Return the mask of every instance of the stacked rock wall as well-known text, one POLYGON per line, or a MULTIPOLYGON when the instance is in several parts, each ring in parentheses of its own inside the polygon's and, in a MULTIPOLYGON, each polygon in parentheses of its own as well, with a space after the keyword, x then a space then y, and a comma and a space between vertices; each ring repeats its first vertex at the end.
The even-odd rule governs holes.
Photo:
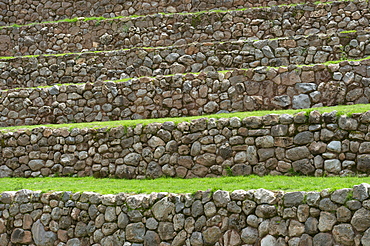
POLYGON ((0 245, 32 244, 41 245, 55 245, 60 242, 64 245, 148 245, 152 246, 161 245, 270 245, 362 245, 370 245, 369 201, 369 184, 360 184, 351 189, 341 189, 336 191, 275 193, 262 189, 245 191, 237 190, 230 193, 226 191, 218 190, 214 192, 198 192, 193 195, 179 195, 163 193, 153 193, 149 195, 130 195, 121 193, 117 195, 102 195, 87 192, 81 193, 62 192, 48 193, 34 192, 26 190, 2 193, 0 200, 0 245))
POLYGON ((360 104, 368 103, 370 99, 369 81, 370 71, 370 59, 357 62, 349 62, 345 61, 337 64, 282 68, 261 68, 223 72, 210 72, 206 73, 168 76, 158 76, 154 78, 145 77, 124 82, 102 82, 34 88, 8 90, 1 93, 0 102, 0 126, 85 122, 149 118, 191 116, 224 112, 283 109, 290 108, 296 109, 344 104, 360 104))
POLYGON ((368 30, 369 23, 368 14, 369 10, 367 2, 335 2, 330 4, 285 6, 262 9, 249 9, 244 11, 210 12, 195 14, 156 15, 136 18, 122 18, 118 19, 69 22, 64 22, 15 27, 5 27, 0 30, 0 55, 11 56, 58 53, 78 52, 86 50, 108 50, 137 47, 151 47, 176 45, 195 42, 226 41, 244 39, 248 37, 262 39, 319 33, 332 33, 343 30, 368 30))
MULTIPOLYGON (((1 18, 0 25, 23 24, 45 21, 52 21, 84 16, 84 17, 95 16, 114 17, 132 15, 145 15, 157 13, 170 13, 193 12, 214 9, 232 9, 268 6, 287 4, 294 4, 301 1, 295 0, 279 0, 275 1, 249 0, 250 1, 242 0, 218 1, 209 0, 207 1, 198 1, 194 0, 190 1, 154 1, 150 0, 134 1, 115 0, 105 1, 92 0, 78 1, 66 0, 62 2, 56 0, 46 1, 34 1, 20 0, 12 2, 12 0, 4 0, 0 2, 0 10, 2 14, 1 18)), ((305 2, 316 2, 312 0, 305 2)))
POLYGON ((353 175, 362 173, 366 175, 370 172, 370 148, 369 135, 370 111, 362 114, 354 114, 350 117, 336 115, 336 111, 321 114, 313 110, 308 117, 304 112, 292 116, 272 114, 261 117, 211 119, 204 118, 192 121, 175 124, 171 121, 163 123, 154 123, 144 126, 140 124, 133 127, 67 129, 63 128, 54 129, 45 127, 1 133, 0 138, 1 147, 0 172, 1 177, 30 177, 60 175, 65 176, 69 175, 128 178, 157 178, 161 176, 179 177, 183 178, 224 176, 228 174, 239 175, 255 174, 260 175, 288 175, 294 173, 319 176, 328 175, 353 175))
POLYGON ((99 80, 117 79, 121 78, 160 75, 206 71, 221 71, 236 68, 247 68, 261 66, 285 66, 299 64, 323 63, 330 61, 345 59, 361 59, 370 54, 370 34, 362 32, 354 32, 326 35, 294 36, 296 37, 261 41, 247 41, 200 44, 193 44, 162 48, 137 48, 126 50, 98 53, 73 54, 58 56, 21 57, 1 60, 0 86, 2 89, 50 85, 59 83, 93 82, 99 80))

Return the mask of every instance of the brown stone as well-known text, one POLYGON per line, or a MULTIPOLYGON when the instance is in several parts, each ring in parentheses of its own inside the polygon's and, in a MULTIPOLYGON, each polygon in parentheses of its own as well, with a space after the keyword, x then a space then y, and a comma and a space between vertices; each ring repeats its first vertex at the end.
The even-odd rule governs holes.
POLYGON ((22 229, 18 228, 14 230, 11 235, 11 242, 15 244, 29 244, 32 242, 32 238, 31 233, 30 231, 26 231, 22 229))
POLYGON ((33 223, 33 219, 32 219, 31 215, 27 214, 25 214, 23 218, 23 229, 31 229, 32 223, 33 223))
POLYGON ((68 239, 68 232, 65 230, 58 230, 57 235, 59 240, 63 242, 66 242, 68 239))

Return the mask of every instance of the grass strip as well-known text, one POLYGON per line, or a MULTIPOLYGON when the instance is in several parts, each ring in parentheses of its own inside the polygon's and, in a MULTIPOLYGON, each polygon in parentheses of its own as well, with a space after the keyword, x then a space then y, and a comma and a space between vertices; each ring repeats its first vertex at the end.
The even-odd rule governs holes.
POLYGON ((212 118, 216 119, 225 118, 237 117, 241 119, 252 116, 263 116, 269 114, 288 114, 293 115, 299 112, 305 112, 307 116, 311 112, 315 110, 319 111, 320 113, 336 111, 338 116, 343 115, 350 116, 355 113, 363 113, 370 110, 370 104, 357 104, 355 105, 342 105, 330 107, 309 108, 305 109, 274 110, 254 111, 244 112, 226 113, 207 115, 196 116, 190 117, 182 117, 150 119, 128 120, 114 121, 92 122, 75 123, 63 124, 31 125, 27 126, 22 126, 0 127, 0 132, 7 132, 14 131, 22 129, 32 129, 41 127, 58 128, 67 128, 71 129, 76 128, 104 128, 108 129, 120 126, 127 127, 132 127, 141 124, 145 126, 151 123, 161 123, 171 121, 176 124, 182 122, 189 122, 196 119, 203 118, 212 118))
MULTIPOLYGON (((73 23, 79 21, 98 21, 98 23, 101 21, 107 21, 126 18, 130 19, 135 18, 144 18, 150 16, 162 15, 166 16, 170 16, 178 14, 179 15, 198 15, 208 13, 226 13, 234 11, 242 11, 258 9, 264 9, 273 8, 270 6, 262 6, 256 7, 245 8, 222 10, 218 9, 206 10, 195 12, 170 13, 158 13, 146 15, 133 15, 127 16, 105 17, 101 16, 95 17, 82 17, 68 18, 60 20, 52 21, 37 22, 20 25, 16 24, 5 26, 0 26, 0 29, 7 28, 17 28, 27 26, 32 26, 40 24, 50 24, 63 22, 68 23, 73 23)), ((334 2, 350 2, 355 0, 337 0, 339 1, 322 2, 318 1, 313 3, 317 5, 320 4, 328 5, 334 2)), ((307 4, 305 1, 300 3, 288 4, 284 4, 273 6, 274 7, 294 6, 307 4)))
POLYGON ((212 191, 220 190, 232 191, 240 189, 246 190, 263 188, 268 190, 293 191, 320 191, 329 188, 331 191, 344 188, 351 188, 355 185, 363 183, 370 183, 370 177, 317 177, 295 176, 267 176, 261 177, 253 175, 249 176, 226 177, 214 178, 197 178, 191 179, 169 178, 163 178, 148 180, 104 179, 96 179, 92 177, 70 177, 64 178, 60 177, 50 178, 0 178, 0 192, 9 191, 16 191, 21 189, 40 190, 44 192, 57 191, 61 191, 84 192, 82 191, 96 192, 102 194, 116 194, 121 192, 128 193, 146 193, 159 192, 182 193, 194 193, 199 190, 204 191, 208 189, 212 191))

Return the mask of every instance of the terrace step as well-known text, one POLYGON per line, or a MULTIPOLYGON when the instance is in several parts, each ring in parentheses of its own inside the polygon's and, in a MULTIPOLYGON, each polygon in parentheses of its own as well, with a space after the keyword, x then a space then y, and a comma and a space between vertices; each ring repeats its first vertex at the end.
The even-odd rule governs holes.
POLYGON ((321 64, 299 67, 295 66, 275 68, 261 67, 254 69, 202 73, 198 74, 180 74, 169 76, 144 77, 123 82, 116 81, 65 85, 40 88, 15 89, 1 92, 0 101, 0 126, 46 124, 138 119, 193 116, 207 114, 263 110, 292 109, 353 104, 368 104, 370 99, 369 59, 356 62, 344 62, 326 65, 321 64))
POLYGON ((370 119, 370 112, 354 114, 350 117, 337 115, 336 111, 321 114, 317 111, 311 111, 308 116, 304 111, 293 116, 286 114, 268 114, 262 117, 236 117, 216 119, 203 118, 176 124, 170 119, 163 123, 145 123, 115 122, 112 128, 73 124, 67 125, 68 128, 56 128, 40 127, 22 130, 18 129, 0 133, 1 177, 11 177, 66 176, 70 175, 137 179, 146 178, 157 178, 163 176, 187 178, 224 176, 229 168, 234 175, 288 175, 292 172, 315 176, 332 175, 353 175, 357 173, 368 173, 370 169, 369 144, 368 139, 370 119))
POLYGON ((86 21, 80 20, 73 22, 43 23, 29 26, 11 27, 3 27, 0 31, 0 56, 8 56, 37 55, 41 54, 62 53, 101 50, 114 50, 123 48, 176 45, 197 42, 227 41, 251 38, 258 39, 267 39, 317 33, 332 33, 345 30, 369 30, 369 7, 367 2, 332 2, 334 3, 318 4, 309 3, 301 5, 273 7, 232 11, 195 13, 166 15, 160 14, 141 17, 125 17, 117 19, 95 20, 86 21))
MULTIPOLYGON (((8 0, 3 0, 0 4, 0 10, 2 14, 0 24, 1 26, 15 24, 19 25, 37 22, 60 20, 78 17, 91 17, 95 16, 112 17, 135 15, 145 15, 158 13, 193 12, 202 11, 212 9, 235 9, 257 7, 299 3, 299 0, 281 0, 273 1, 251 0, 239 0, 217 1, 210 2, 204 1, 161 1, 157 0, 127 1, 117 0, 109 1, 87 0, 83 1, 65 0, 62 2, 55 0, 33 2, 32 4, 25 0, 20 0, 15 4, 8 0)), ((313 0, 304 1, 307 2, 317 2, 313 0)))
POLYGON ((370 54, 370 34, 366 32, 357 32, 301 36, 268 40, 227 42, 197 43, 177 46, 150 48, 137 48, 125 50, 107 51, 97 53, 89 52, 73 54, 27 57, 20 57, 0 59, 0 66, 2 70, 0 77, 0 89, 41 86, 68 83, 90 82, 147 76, 166 75, 170 74, 207 71, 219 71, 237 68, 252 68, 260 66, 283 66, 319 63, 347 59, 362 59, 370 54))

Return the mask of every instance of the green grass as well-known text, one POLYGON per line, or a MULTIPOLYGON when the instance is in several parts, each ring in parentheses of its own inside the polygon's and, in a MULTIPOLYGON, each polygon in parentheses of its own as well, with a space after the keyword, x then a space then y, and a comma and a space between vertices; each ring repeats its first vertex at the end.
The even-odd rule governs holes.
POLYGON ((64 191, 81 192, 85 191, 96 192, 103 194, 116 194, 121 192, 128 193, 143 193, 160 192, 183 193, 193 193, 199 190, 204 191, 208 189, 214 191, 220 189, 230 191, 241 189, 248 190, 262 188, 270 190, 295 191, 320 191, 327 188, 331 190, 335 190, 343 188, 351 188, 355 185, 363 183, 370 183, 370 177, 361 178, 357 177, 312 177, 296 176, 292 177, 284 176, 267 176, 261 177, 252 175, 250 176, 227 177, 215 178, 200 178, 190 179, 168 178, 163 178, 151 180, 136 180, 114 179, 95 179, 91 177, 77 178, 28 178, 4 178, 0 179, 0 192, 9 191, 14 191, 22 189, 39 190, 44 192, 53 191, 64 191))
POLYGON ((161 123, 169 121, 172 121, 177 124, 178 123, 192 120, 202 118, 216 118, 214 119, 237 117, 242 119, 246 117, 255 116, 263 116, 269 114, 289 114, 293 115, 299 112, 305 112, 307 116, 311 111, 317 110, 322 113, 327 112, 331 112, 336 110, 338 116, 343 115, 351 115, 355 113, 362 113, 370 110, 370 104, 357 104, 355 105, 343 105, 331 107, 321 107, 317 108, 281 110, 263 111, 238 112, 234 113, 229 113, 206 115, 187 117, 167 118, 151 119, 129 120, 114 121, 81 123, 59 124, 39 125, 23 126, 1 127, 0 131, 6 132, 13 131, 21 129, 32 129, 40 127, 61 128, 70 128, 68 129, 77 128, 112 128, 120 126, 126 127, 135 126, 139 124, 146 125, 156 122, 161 123))
POLYGON ((349 33, 355 33, 358 31, 354 30, 350 30, 346 31, 341 31, 340 33, 344 34, 349 33))

